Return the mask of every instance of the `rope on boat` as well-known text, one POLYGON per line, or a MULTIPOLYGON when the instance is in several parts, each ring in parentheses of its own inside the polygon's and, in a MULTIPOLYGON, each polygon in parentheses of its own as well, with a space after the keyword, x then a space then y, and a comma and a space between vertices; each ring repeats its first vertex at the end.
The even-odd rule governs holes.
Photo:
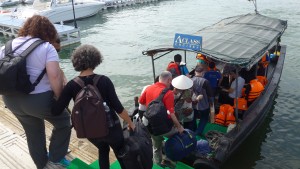
POLYGON ((210 146, 213 151, 214 151, 218 148, 220 139, 220 138, 225 134, 215 130, 210 130, 212 131, 208 131, 205 135, 206 138, 209 143, 210 146))

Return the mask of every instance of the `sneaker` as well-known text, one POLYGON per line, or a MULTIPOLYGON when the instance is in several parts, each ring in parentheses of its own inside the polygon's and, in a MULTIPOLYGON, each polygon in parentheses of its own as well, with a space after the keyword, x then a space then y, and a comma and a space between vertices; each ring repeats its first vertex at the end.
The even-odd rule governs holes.
POLYGON ((55 166, 68 167, 69 166, 71 162, 64 157, 60 162, 55 162, 49 161, 50 164, 55 166))
MULTIPOLYGON (((69 166, 71 162, 64 157, 60 162, 55 162, 57 163, 50 161, 48 162, 52 164, 55 165, 59 165, 64 167, 68 167, 69 166)), ((47 156, 49 157, 49 152, 47 152, 47 156)))
POLYGON ((48 161, 48 162, 44 168, 42 169, 66 169, 66 168, 59 164, 48 161))
POLYGON ((67 167, 71 164, 69 163, 71 163, 69 159, 68 161, 65 157, 59 162, 62 166, 67 167))
POLYGON ((166 168, 175 169, 176 167, 176 163, 174 162, 172 162, 168 160, 163 160, 160 165, 162 168, 166 168))

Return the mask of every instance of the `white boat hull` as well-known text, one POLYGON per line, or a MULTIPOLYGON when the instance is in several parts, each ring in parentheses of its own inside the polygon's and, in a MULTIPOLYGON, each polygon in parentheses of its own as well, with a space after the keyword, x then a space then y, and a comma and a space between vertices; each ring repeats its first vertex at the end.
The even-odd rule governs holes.
MULTIPOLYGON (((47 17, 53 23, 57 23, 61 22, 70 21, 74 19, 74 17, 72 3, 67 3, 69 4, 58 5, 53 7, 49 7, 43 10, 29 9, 23 11, 19 16, 26 18, 28 18, 35 14, 38 14, 47 17)), ((74 5, 75 15, 76 19, 84 18, 92 16, 98 13, 105 5, 103 2, 87 2, 83 3, 74 3, 74 5)))
POLYGON ((0 3, 0 7, 13 6, 18 4, 19 2, 18 1, 6 0, 1 2, 0 3))

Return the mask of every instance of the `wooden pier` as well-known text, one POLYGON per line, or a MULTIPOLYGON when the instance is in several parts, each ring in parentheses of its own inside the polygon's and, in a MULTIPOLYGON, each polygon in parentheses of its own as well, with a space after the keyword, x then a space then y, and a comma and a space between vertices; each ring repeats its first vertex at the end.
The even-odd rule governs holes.
MULTIPOLYGON (((0 95, 0 169, 32 169, 36 168, 29 154, 25 133, 20 123, 15 116, 11 113, 9 109, 5 108, 2 98, 0 95)), ((87 164, 90 164, 94 162, 98 159, 98 149, 87 140, 85 139, 77 139, 75 131, 72 131, 71 138, 69 146, 71 152, 65 157, 69 160, 78 159, 87 164)), ((50 123, 46 122, 46 134, 47 146, 49 146, 50 139, 51 133, 53 127, 50 123)), ((110 162, 112 163, 116 160, 115 156, 112 150, 110 152, 110 162)))
MULTIPOLYGON (((7 36, 16 37, 20 28, 21 28, 25 20, 14 17, 16 16, 6 15, 0 15, 0 33, 5 36, 7 36)), ((80 42, 80 29, 75 27, 66 25, 54 24, 55 27, 60 37, 62 46, 66 46, 72 44, 80 42)))

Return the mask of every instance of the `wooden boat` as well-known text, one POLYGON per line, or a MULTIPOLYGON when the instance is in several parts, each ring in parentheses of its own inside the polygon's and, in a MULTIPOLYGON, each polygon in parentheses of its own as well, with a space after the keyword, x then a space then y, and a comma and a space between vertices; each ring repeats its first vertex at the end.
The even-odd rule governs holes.
MULTIPOLYGON (((280 51, 280 55, 277 60, 271 60, 266 72, 266 76, 268 80, 264 90, 245 112, 242 120, 237 118, 236 127, 227 133, 225 128, 225 133, 216 135, 213 146, 209 139, 212 152, 205 156, 193 153, 184 159, 183 162, 197 169, 210 168, 218 168, 238 149, 241 144, 264 120, 274 100, 284 63, 286 50, 286 45, 280 45, 280 38, 287 27, 287 21, 256 14, 251 14, 241 15, 224 19, 213 25, 205 28, 195 33, 194 35, 203 37, 202 50, 194 50, 191 48, 180 48, 170 45, 143 51, 143 54, 151 57, 153 70, 153 77, 155 80, 155 61, 162 57, 171 56, 170 60, 173 59, 174 54, 181 53, 185 58, 185 62, 187 57, 191 56, 195 57, 197 53, 203 54, 215 62, 221 71, 225 71, 229 66, 239 70, 244 69, 249 70, 257 65, 264 55, 268 52, 272 53, 280 51)), ((208 131, 216 129, 217 124, 208 124, 215 128, 209 128, 208 131)), ((191 46, 195 44, 189 44, 192 40, 183 45, 191 46)), ((236 107, 235 116, 237 117, 238 110, 236 107)), ((161 61, 156 64, 163 64, 161 61)), ((196 65, 196 61, 193 63, 196 65)), ((164 63, 166 66, 168 63, 164 63)), ((219 130, 217 133, 221 133, 219 130)))

